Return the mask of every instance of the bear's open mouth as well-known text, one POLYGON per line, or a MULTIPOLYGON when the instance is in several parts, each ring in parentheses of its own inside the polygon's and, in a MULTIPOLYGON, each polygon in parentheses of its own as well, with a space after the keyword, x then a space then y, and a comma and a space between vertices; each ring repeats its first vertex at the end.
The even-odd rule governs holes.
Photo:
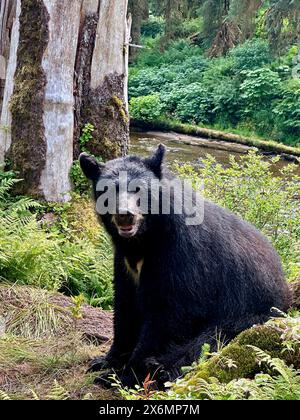
POLYGON ((131 224, 133 225, 123 226, 118 226, 119 235, 126 238, 130 238, 136 235, 136 234, 138 230, 138 225, 136 224, 131 224))

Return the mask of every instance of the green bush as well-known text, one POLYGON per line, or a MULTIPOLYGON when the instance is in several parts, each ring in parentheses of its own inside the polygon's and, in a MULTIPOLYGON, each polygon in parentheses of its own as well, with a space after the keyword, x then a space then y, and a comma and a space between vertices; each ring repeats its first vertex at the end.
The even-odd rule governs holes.
POLYGON ((203 28, 203 17, 197 17, 192 19, 184 21, 183 24, 183 33, 185 37, 188 37, 197 33, 201 32, 203 28))
POLYGON ((155 93, 164 91, 170 84, 176 80, 177 76, 176 69, 175 71, 172 67, 168 67, 164 69, 154 69, 150 68, 139 71, 130 78, 129 93, 130 98, 135 97, 147 96, 155 93))
POLYGON ((283 90, 283 99, 276 104, 273 111, 277 118, 277 122, 278 130, 281 131, 285 135, 291 136, 295 138, 300 137, 300 80, 294 80, 294 81, 287 83, 283 90))
MULTIPOLYGON (((200 176, 205 186, 205 196, 209 199, 230 210, 253 224, 270 238, 282 258, 287 276, 291 276, 295 265, 299 264, 300 258, 300 219, 299 204, 296 198, 299 192, 300 184, 300 178, 294 172, 297 167, 293 165, 289 166, 282 170, 281 176, 274 176, 272 169, 272 164, 256 153, 252 152, 240 158, 239 162, 232 156, 228 169, 217 163, 214 157, 209 156, 203 160, 204 167, 200 174, 189 165, 177 165, 176 169, 182 177, 189 179, 196 187, 200 176)), ((275 158, 273 164, 279 159, 275 158)))
POLYGON ((260 39, 255 39, 244 42, 245 43, 235 48, 230 51, 230 56, 234 62, 233 68, 235 72, 239 73, 246 70, 254 70, 263 67, 267 64, 271 63, 272 57, 269 46, 268 42, 260 39))
POLYGON ((132 98, 130 102, 130 113, 132 118, 143 121, 154 121, 160 118, 162 114, 163 105, 158 94, 152 94, 154 95, 143 96, 136 98, 132 98))
POLYGON ((180 65, 187 59, 191 57, 198 56, 202 56, 202 51, 199 47, 190 45, 189 41, 183 40, 179 40, 174 42, 166 49, 164 53, 161 52, 160 40, 158 39, 151 42, 147 43, 148 49, 143 50, 139 55, 136 64, 139 68, 146 67, 152 67, 178 64, 180 65))
POLYGON ((285 56, 276 59, 272 56, 268 43, 261 39, 253 39, 231 50, 227 56, 210 59, 204 56, 200 47, 194 46, 187 41, 181 40, 171 43, 165 51, 161 53, 161 46, 158 38, 149 42, 149 48, 142 51, 134 67, 130 69, 129 86, 130 98, 152 95, 159 95, 163 105, 159 119, 163 119, 165 115, 169 118, 174 118, 183 122, 216 125, 218 129, 224 128, 228 129, 232 128, 255 135, 297 145, 299 141, 299 125, 298 94, 297 81, 293 84, 291 77, 297 48, 293 47, 285 56), (203 97, 207 92, 207 98, 203 97))
POLYGON ((180 98, 175 110, 174 116, 184 122, 204 123, 212 123, 214 119, 213 109, 214 109, 213 103, 213 99, 211 93, 203 84, 199 83, 192 83, 180 91, 180 98))
POLYGON ((241 115, 242 99, 240 93, 239 86, 237 82, 229 78, 221 80, 220 79, 220 83, 216 84, 213 88, 213 94, 214 110, 215 118, 217 123, 224 127, 236 126, 240 120, 241 115))
POLYGON ((165 20, 160 17, 150 16, 149 20, 145 21, 142 23, 141 32, 142 36, 148 38, 155 38, 163 33, 165 28, 165 20))
POLYGON ((73 190, 78 193, 81 194, 85 193, 90 190, 90 183, 84 175, 81 169, 79 161, 74 161, 72 167, 71 166, 70 176, 73 186, 73 190))
POLYGON ((242 96, 245 102, 245 106, 244 111, 246 114, 255 112, 259 109, 264 108, 269 108, 272 101, 280 96, 281 92, 281 81, 277 73, 267 68, 262 68, 255 70, 249 71, 245 73, 245 79, 241 86, 241 90, 242 96))

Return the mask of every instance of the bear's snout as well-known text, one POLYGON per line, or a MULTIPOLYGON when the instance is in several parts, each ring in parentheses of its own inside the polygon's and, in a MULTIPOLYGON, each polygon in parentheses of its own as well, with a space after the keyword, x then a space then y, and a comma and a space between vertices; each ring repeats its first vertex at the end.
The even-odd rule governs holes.
POLYGON ((115 216, 115 218, 116 224, 120 227, 128 227, 133 225, 135 221, 136 218, 134 214, 130 211, 124 211, 124 210, 120 212, 123 214, 119 214, 115 216))

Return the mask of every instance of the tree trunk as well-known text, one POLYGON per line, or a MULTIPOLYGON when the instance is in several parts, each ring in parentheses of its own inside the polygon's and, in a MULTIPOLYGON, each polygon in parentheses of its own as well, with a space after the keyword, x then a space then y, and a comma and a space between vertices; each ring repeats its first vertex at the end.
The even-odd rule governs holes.
MULTIPOLYGON (((133 43, 139 45, 141 40, 141 30, 143 21, 149 19, 149 0, 129 0, 128 8, 132 16, 132 26, 131 37, 133 43)), ((130 57, 131 63, 136 57, 138 52, 138 48, 130 48, 130 57)))
POLYGON ((0 164, 3 164, 4 160, 4 156, 11 144, 11 135, 10 131, 11 121, 11 114, 9 108, 9 101, 13 93, 14 81, 14 75, 16 68, 17 47, 19 40, 19 22, 18 18, 20 13, 20 0, 2 0, 0 6, 0 164))
MULTIPOLYGON (((6 67, 6 78, 1 120, 1 125, 11 128, 0 132, 0 161, 7 157, 12 163, 13 169, 18 171, 24 181, 18 185, 18 193, 26 194, 52 201, 65 201, 69 199, 71 187, 69 173, 73 160, 80 152, 80 132, 86 123, 94 124, 95 129, 92 140, 85 147, 98 156, 107 160, 127 153, 129 134, 129 121, 127 103, 127 72, 129 31, 127 17, 127 0, 110 1, 104 0, 4 0, 7 8, 11 2, 15 5, 14 24, 10 32, 10 47, 8 63, 6 67)), ((3 4, 1 0, 0 31, 0 38, 7 14, 2 12, 3 4)))

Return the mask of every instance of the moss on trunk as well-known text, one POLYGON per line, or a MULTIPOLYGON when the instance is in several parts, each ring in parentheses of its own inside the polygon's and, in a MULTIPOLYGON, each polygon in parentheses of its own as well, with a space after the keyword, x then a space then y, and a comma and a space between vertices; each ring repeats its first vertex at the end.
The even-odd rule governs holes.
POLYGON ((91 68, 94 50, 99 14, 92 14, 85 17, 80 31, 78 52, 76 60, 75 83, 75 121, 74 144, 74 157, 77 158, 80 152, 80 144, 79 140, 82 129, 88 122, 96 128, 93 134, 93 139, 85 146, 93 154, 107 160, 126 155, 128 149, 129 127, 129 117, 126 109, 126 105, 124 95, 124 75, 111 74, 106 77, 102 85, 96 89, 91 89, 90 85, 91 79, 91 68))
POLYGON ((41 173, 45 166, 46 158, 46 141, 44 133, 43 114, 45 94, 46 78, 42 66, 42 61, 43 55, 47 46, 49 34, 48 27, 49 16, 46 8, 42 0, 23 0, 21 5, 20 26, 20 40, 18 48, 17 70, 15 76, 15 81, 14 92, 11 101, 12 125, 12 143, 9 155, 13 163, 13 169, 17 171, 24 182, 19 183, 17 189, 16 193, 28 194, 34 196, 41 196, 41 192, 39 188, 41 173))
POLYGON ((91 66, 92 60, 99 17, 99 13, 94 13, 89 15, 85 16, 80 29, 78 47, 75 68, 75 84, 74 88, 75 112, 74 141, 74 158, 77 159, 80 153, 80 147, 79 140, 82 128, 83 128, 84 124, 82 120, 82 113, 84 106, 85 98, 89 96, 91 73, 91 66))
POLYGON ((95 90, 91 89, 88 96, 84 100, 84 107, 82 113, 82 124, 91 123, 95 128, 93 135, 93 139, 89 142, 88 147, 89 151, 95 155, 101 157, 105 160, 113 159, 121 156, 125 156, 128 150, 129 126, 129 117, 126 108, 124 96, 124 75, 112 74, 106 77, 102 85, 95 90))

